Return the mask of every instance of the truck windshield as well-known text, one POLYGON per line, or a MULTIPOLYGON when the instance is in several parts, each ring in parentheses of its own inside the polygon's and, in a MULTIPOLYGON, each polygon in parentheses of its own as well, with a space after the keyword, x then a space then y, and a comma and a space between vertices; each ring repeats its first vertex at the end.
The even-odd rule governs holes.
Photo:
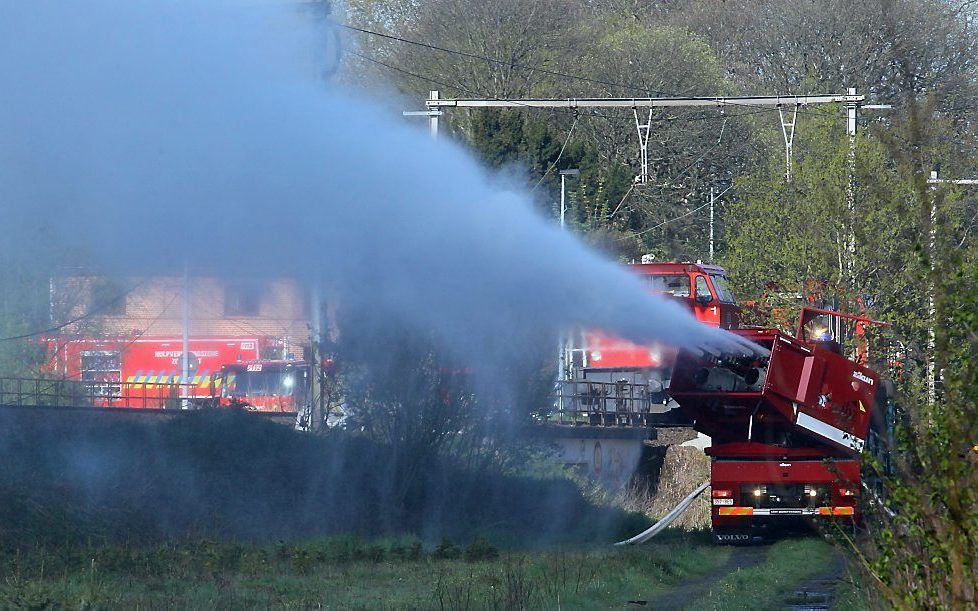
POLYGON ((246 397, 269 396, 279 396, 290 395, 295 387, 296 379, 296 371, 277 371, 273 370, 260 372, 250 371, 237 372, 232 393, 236 396, 246 397))
POLYGON ((728 281, 726 277, 721 275, 711 275, 711 278, 716 289, 719 301, 727 303, 736 303, 736 299, 732 291, 729 287, 728 281))
POLYGON ((653 275, 647 276, 650 290, 656 293, 671 295, 677 297, 688 298, 690 295, 690 281, 689 276, 682 274, 677 275, 653 275))

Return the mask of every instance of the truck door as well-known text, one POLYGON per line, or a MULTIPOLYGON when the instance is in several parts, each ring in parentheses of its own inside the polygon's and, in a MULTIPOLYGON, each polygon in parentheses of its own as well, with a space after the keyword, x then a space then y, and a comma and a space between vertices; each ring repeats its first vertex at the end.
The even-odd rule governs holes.
POLYGON ((709 284, 705 275, 699 274, 694 276, 693 285, 694 289, 693 302, 693 313, 698 320, 708 325, 716 327, 720 325, 720 311, 719 302, 717 298, 709 284))

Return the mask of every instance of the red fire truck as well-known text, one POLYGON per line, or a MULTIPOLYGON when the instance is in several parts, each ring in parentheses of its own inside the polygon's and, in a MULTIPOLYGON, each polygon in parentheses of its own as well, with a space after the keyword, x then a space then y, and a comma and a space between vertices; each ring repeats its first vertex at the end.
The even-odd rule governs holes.
MULTIPOLYGON (((585 329, 577 332, 564 348, 561 395, 569 397, 581 411, 591 412, 590 419, 594 420, 597 412, 609 413, 608 405, 617 413, 628 412, 632 415, 648 413, 654 404, 663 405, 668 403, 667 390, 677 352, 672 348, 657 344, 641 346, 595 329, 585 329)), ((737 327, 740 309, 732 292, 729 288, 725 271, 721 267, 699 263, 632 263, 628 269, 642 278, 651 293, 675 300, 688 308, 698 320, 709 326, 724 328, 737 327)), ((563 411, 569 406, 561 405, 563 411)))
POLYGON ((182 376, 183 341, 181 337, 93 338, 77 339, 55 338, 49 340, 51 371, 65 378, 82 381, 95 405, 105 407, 161 408, 172 407, 183 399, 199 400, 210 398, 219 393, 223 378, 218 375, 224 365, 258 360, 264 353, 281 348, 272 340, 265 337, 192 337, 189 341, 190 355, 187 379, 182 376))
POLYGON ((863 317, 803 307, 797 338, 775 329, 746 328, 732 331, 770 351, 767 357, 726 354, 697 356, 682 351, 676 361, 669 395, 694 419, 696 430, 710 436, 713 444, 706 451, 711 457, 712 519, 714 534, 720 542, 738 542, 764 538, 768 533, 790 526, 800 518, 857 519, 857 499, 861 485, 859 458, 868 436, 872 413, 880 388, 880 377, 871 369, 843 356, 837 333, 843 320, 861 326, 880 323, 863 317))
POLYGON ((220 394, 220 404, 224 406, 239 405, 251 410, 296 413, 307 407, 310 399, 311 382, 309 364, 303 361, 274 360, 227 364, 222 367, 216 384, 220 394))
MULTIPOLYGON (((655 263, 651 264, 630 264, 628 269, 641 277, 652 294, 671 298, 688 307, 697 319, 707 325, 722 328, 737 327, 740 309, 732 292, 729 288, 725 271, 721 267, 696 263, 655 263)), ((637 369, 662 366, 670 361, 659 346, 641 346, 592 329, 583 331, 582 339, 573 346, 575 364, 583 369, 612 371, 637 369)))

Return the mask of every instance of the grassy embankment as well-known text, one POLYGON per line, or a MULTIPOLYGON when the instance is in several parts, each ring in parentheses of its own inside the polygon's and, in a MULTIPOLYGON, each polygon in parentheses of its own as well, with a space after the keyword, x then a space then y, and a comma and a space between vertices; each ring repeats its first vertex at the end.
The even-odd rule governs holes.
MULTIPOLYGON (((0 417, 0 592, 0 607, 164 607, 229 608, 278 606, 364 608, 606 607, 653 600, 672 589, 720 571, 734 550, 713 545, 707 535, 670 533, 649 545, 623 550, 609 544, 646 526, 647 520, 594 502, 569 480, 489 470, 473 474, 451 461, 429 460, 424 477, 393 450, 356 437, 311 438, 247 415, 196 414, 167 423, 68 421, 43 422, 28 418, 0 417), (460 545, 438 544, 447 537, 460 545)), ((727 577, 718 584, 725 605, 744 606, 744 600, 774 601, 811 573, 799 569, 786 575, 778 568, 792 562, 817 569, 818 539, 775 544, 764 564, 727 577)))
MULTIPOLYGON (((7 555, 3 560, 4 583, 0 586, 0 607, 48 607, 205 608, 300 607, 428 609, 507 608, 608 608, 645 603, 655 608, 657 599, 688 583, 718 575, 737 548, 714 546, 705 533, 681 534, 672 531, 653 543, 628 549, 599 546, 531 551, 509 550, 502 552, 479 540, 462 549, 446 543, 427 549, 415 537, 367 541, 352 536, 267 545, 200 542, 177 545, 104 545, 90 548, 50 549, 28 555, 7 555)), ((793 593, 800 583, 823 572, 833 561, 833 548, 817 538, 781 541, 761 550, 766 558, 757 566, 736 570, 690 593, 684 603, 695 609, 770 609, 797 602, 793 593)), ((866 608, 865 598, 851 584, 842 581, 835 608, 866 608)))
POLYGON ((349 537, 262 546, 222 544, 211 542, 150 547, 117 545, 86 549, 52 550, 26 557, 6 557, 4 564, 5 582, 0 588, 0 606, 32 607, 65 606, 200 608, 282 607, 387 608, 592 608, 624 605, 630 601, 647 600, 687 580, 701 577, 721 566, 731 551, 708 546, 703 536, 674 536, 663 542, 640 548, 620 549, 610 547, 523 552, 509 551, 500 555, 492 546, 477 542, 461 549, 444 544, 425 551, 417 539, 391 539, 369 542, 349 537))

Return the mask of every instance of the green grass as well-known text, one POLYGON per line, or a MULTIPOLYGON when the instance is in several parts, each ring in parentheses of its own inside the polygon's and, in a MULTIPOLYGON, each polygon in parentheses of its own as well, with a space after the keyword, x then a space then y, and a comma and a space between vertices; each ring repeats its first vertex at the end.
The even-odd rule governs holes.
POLYGON ((818 538, 806 537, 779 541, 768 547, 766 556, 762 564, 732 572, 710 587, 707 594, 694 601, 690 608, 695 610, 752 609, 769 609, 783 604, 800 603, 805 601, 795 600, 795 588, 805 580, 830 570, 837 561, 837 551, 828 543, 818 538))
POLYGON ((866 575, 854 570, 849 570, 841 582, 837 591, 837 596, 832 608, 840 610, 853 611, 868 611, 882 607, 866 575))
POLYGON ((631 600, 648 600, 687 580, 702 577, 722 565, 730 555, 730 548, 715 547, 704 536, 670 533, 660 542, 634 548, 597 547, 530 551, 506 551, 494 557, 485 541, 462 548, 460 558, 440 559, 413 538, 366 541, 353 537, 318 539, 300 543, 263 546, 201 542, 196 545, 143 547, 118 545, 44 550, 3 556, 4 581, 0 581, 0 607, 193 608, 300 607, 415 609, 447 609, 496 607, 565 608, 619 607, 631 600))

